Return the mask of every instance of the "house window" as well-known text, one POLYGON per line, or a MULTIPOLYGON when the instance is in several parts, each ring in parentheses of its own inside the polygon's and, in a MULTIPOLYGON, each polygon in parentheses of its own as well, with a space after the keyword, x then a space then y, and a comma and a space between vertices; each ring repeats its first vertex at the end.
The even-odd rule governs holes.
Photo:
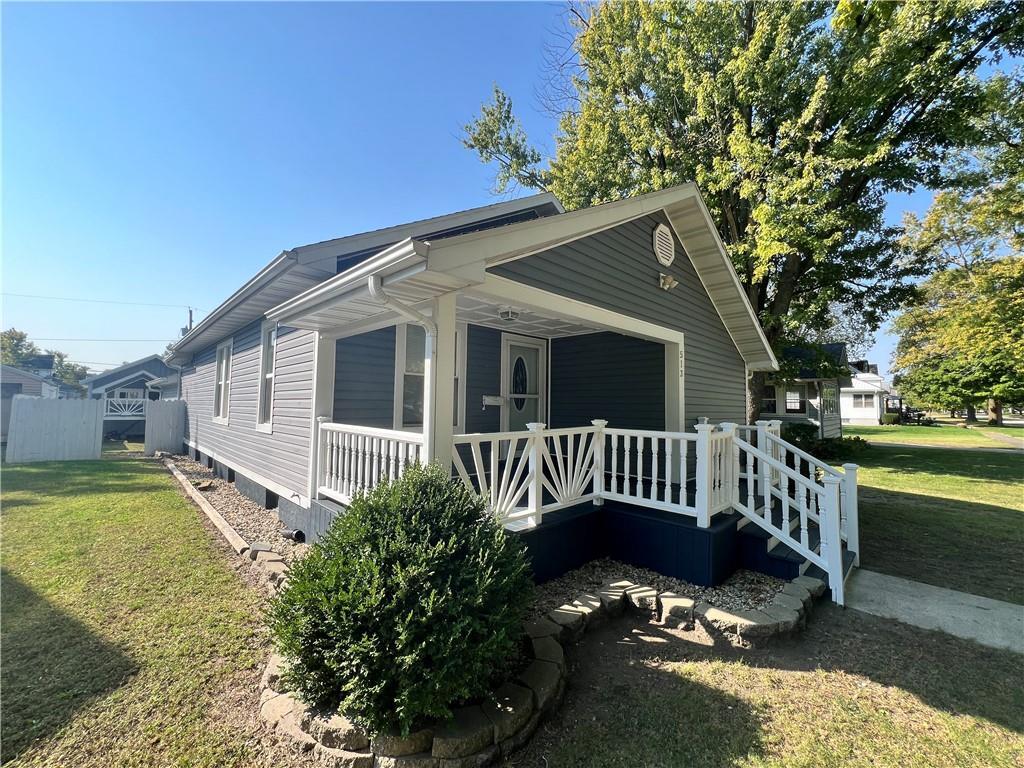
MULTIPOLYGON (((423 327, 415 324, 404 324, 396 329, 396 385, 395 400, 396 406, 395 429, 422 428, 424 400, 425 364, 425 349, 426 333, 423 327)), ((454 406, 453 427, 457 432, 462 426, 462 405, 465 376, 465 355, 466 325, 460 324, 456 331, 455 350, 454 406)))
POLYGON ((761 403, 761 412, 771 414, 777 413, 777 393, 775 385, 766 385, 764 388, 761 403))
POLYGON ((822 409, 824 415, 836 415, 838 412, 838 404, 837 387, 833 384, 826 384, 822 386, 822 409))
POLYGON ((874 394, 855 394, 853 396, 853 406, 856 408, 872 408, 874 405, 874 394))
POLYGON ((257 419, 257 430, 268 432, 272 431, 273 395, 277 334, 276 323, 266 322, 261 328, 261 356, 257 419))
POLYGON ((806 414, 806 387, 802 385, 796 385, 786 387, 785 400, 785 412, 788 414, 806 414))
POLYGON ((213 413, 213 420, 223 423, 228 423, 228 410, 230 391, 230 374, 232 345, 230 340, 218 346, 216 356, 215 383, 213 413))

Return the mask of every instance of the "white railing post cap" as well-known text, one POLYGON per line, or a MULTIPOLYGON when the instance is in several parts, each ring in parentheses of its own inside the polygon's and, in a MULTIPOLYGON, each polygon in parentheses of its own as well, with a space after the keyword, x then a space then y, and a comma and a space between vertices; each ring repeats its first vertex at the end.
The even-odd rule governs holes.
POLYGON ((699 423, 695 425, 695 429, 698 433, 703 434, 710 433, 716 428, 715 425, 710 424, 706 422, 699 423))
POLYGON ((825 474, 822 480, 823 484, 828 485, 833 485, 838 486, 841 482, 841 478, 834 475, 829 474, 825 474))
POLYGON ((843 463, 843 469, 847 472, 855 472, 859 469, 859 465, 851 463, 843 463))
POLYGON ((324 416, 320 416, 316 417, 316 419, 319 424, 321 424, 330 421, 330 417, 324 416))
POLYGON ((543 431, 546 425, 545 423, 536 422, 526 423, 526 427, 529 431, 536 432, 543 431))
POLYGON ((698 420, 699 425, 700 424, 705 425, 709 423, 709 418, 706 416, 701 416, 698 420))
POLYGON ((733 431, 737 428, 737 424, 733 422, 720 422, 719 427, 724 431, 733 431))
POLYGON ((600 429, 602 429, 607 426, 608 422, 607 420, 599 419, 595 419, 591 421, 592 425, 600 429))
POLYGON ((760 419, 756 421, 755 420, 755 425, 760 426, 767 426, 771 425, 772 422, 768 420, 760 419))

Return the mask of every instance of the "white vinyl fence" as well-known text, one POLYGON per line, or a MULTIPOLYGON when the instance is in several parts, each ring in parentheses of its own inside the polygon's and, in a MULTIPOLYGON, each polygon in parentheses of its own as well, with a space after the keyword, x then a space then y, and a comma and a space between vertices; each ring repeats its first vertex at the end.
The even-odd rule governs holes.
POLYGON ((186 403, 182 400, 171 400, 163 401, 149 401, 146 407, 146 421, 145 428, 144 449, 145 455, 153 455, 155 451, 163 451, 180 454, 184 440, 185 412, 186 403))
POLYGON ((94 399, 68 400, 17 396, 13 398, 10 424, 7 437, 6 460, 10 463, 21 463, 58 460, 97 459, 101 456, 103 425, 103 401, 94 399))

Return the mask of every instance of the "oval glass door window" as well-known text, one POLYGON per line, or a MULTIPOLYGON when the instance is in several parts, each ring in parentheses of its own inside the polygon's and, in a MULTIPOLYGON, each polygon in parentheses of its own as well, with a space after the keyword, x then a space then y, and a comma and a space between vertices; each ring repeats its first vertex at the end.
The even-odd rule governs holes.
MULTIPOLYGON (((513 366, 511 386, 512 392, 515 395, 527 394, 529 391, 529 377, 527 364, 522 356, 517 356, 513 366)), ((513 398, 513 405, 517 411, 522 411, 526 403, 526 398, 513 398)))

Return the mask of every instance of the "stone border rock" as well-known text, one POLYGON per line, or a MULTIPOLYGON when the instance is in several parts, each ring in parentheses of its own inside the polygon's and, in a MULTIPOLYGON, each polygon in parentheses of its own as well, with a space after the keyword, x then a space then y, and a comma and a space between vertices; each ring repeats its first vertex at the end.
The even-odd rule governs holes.
POLYGON ((281 555, 271 549, 269 545, 259 542, 247 543, 237 532, 175 465, 167 455, 156 455, 180 484, 186 493, 197 505, 222 535, 237 555, 249 563, 251 568, 264 584, 270 596, 276 594, 286 582, 288 567, 281 555))
POLYGON ((596 594, 583 594, 523 626, 523 642, 531 661, 512 681, 507 681, 482 702, 456 710, 449 721, 427 727, 403 737, 383 735, 371 738, 341 715, 312 712, 287 690, 282 674, 284 662, 277 654, 271 657, 263 674, 260 715, 268 727, 289 739, 300 752, 310 753, 314 761, 330 768, 478 768, 492 764, 524 746, 543 719, 559 705, 565 690, 568 672, 563 646, 577 642, 587 630, 596 628, 630 609, 656 615, 664 626, 690 628, 696 621, 740 644, 789 632, 804 625, 813 600, 825 591, 825 582, 803 575, 789 583, 763 611, 727 611, 669 592, 658 593, 655 589, 623 580, 605 584, 596 594))

